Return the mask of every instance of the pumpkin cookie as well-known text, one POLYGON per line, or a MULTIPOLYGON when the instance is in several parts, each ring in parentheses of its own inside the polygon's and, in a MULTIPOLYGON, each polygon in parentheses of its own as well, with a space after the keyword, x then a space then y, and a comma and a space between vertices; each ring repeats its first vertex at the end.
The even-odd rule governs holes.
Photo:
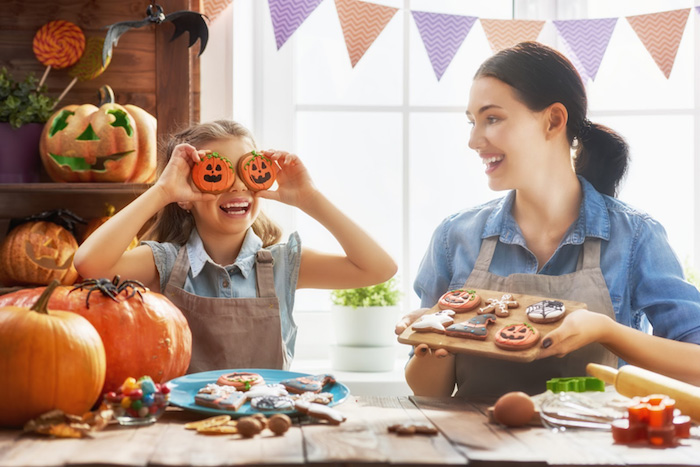
POLYGON ((495 344, 500 348, 506 350, 523 350, 534 346, 538 341, 540 337, 539 331, 527 323, 525 323, 508 325, 497 332, 495 339, 495 344))
POLYGON ((234 372, 232 373, 224 374, 219 377, 216 384, 223 385, 234 386, 238 391, 247 391, 256 385, 264 384, 264 380, 262 376, 256 373, 244 372, 234 372))
POLYGON ((215 152, 202 156, 200 161, 193 166, 191 173, 191 177, 195 185, 202 192, 218 194, 229 190, 235 181, 235 173, 231 161, 215 152))
POLYGON ((444 310, 445 309, 453 310, 458 313, 467 312, 477 307, 481 302, 481 298, 474 290, 460 289, 456 289, 446 293, 439 299, 438 304, 439 308, 444 310))
POLYGON ((257 151, 253 151, 241 157, 238 164, 238 173, 241 179, 250 191, 254 191, 267 190, 273 185, 276 179, 277 171, 277 166, 272 160, 257 151))

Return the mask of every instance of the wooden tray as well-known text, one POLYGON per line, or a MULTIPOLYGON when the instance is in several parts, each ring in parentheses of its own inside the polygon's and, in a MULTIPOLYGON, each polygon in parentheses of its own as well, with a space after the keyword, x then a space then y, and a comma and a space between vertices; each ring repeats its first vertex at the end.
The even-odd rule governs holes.
MULTIPOLYGON (((532 347, 524 350, 505 350, 496 346, 494 340, 497 331, 508 325, 522 323, 528 323, 540 332, 540 340, 548 333, 559 326, 564 318, 550 324, 540 324, 531 322, 526 316, 525 310, 528 306, 543 300, 558 300, 565 304, 566 314, 581 308, 587 308, 586 303, 521 294, 511 293, 514 300, 518 301, 519 306, 510 310, 510 317, 499 317, 494 324, 488 326, 489 332, 485 340, 467 339, 431 332, 416 332, 410 326, 397 338, 400 343, 412 345, 425 344, 432 348, 444 348, 453 353, 467 353, 520 362, 528 362, 533 361, 539 352, 541 347, 539 342, 532 347)), ((475 289, 477 294, 481 296, 482 302, 478 307, 484 307, 487 299, 492 298, 500 299, 507 292, 503 292, 479 289, 475 289)), ((455 313, 454 318, 455 324, 467 321, 477 314, 477 309, 462 313, 455 313)), ((441 310, 436 304, 428 313, 434 313, 441 310)))

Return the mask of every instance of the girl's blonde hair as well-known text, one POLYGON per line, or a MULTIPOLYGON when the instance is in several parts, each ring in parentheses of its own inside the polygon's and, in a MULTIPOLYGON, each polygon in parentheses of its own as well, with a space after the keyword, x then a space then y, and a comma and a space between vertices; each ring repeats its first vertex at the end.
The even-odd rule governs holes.
MULTIPOLYGON (((160 175, 169 161, 175 147, 179 144, 186 143, 197 147, 206 142, 234 137, 246 138, 256 147, 254 137, 247 128, 235 122, 227 120, 218 120, 213 122, 197 124, 172 136, 166 146, 165 151, 161 151, 158 157, 158 163, 157 174, 160 175)), ((154 223, 144 237, 161 242, 167 242, 184 245, 187 241, 195 224, 193 216, 175 203, 171 203, 155 216, 154 223)), ((253 230, 262 240, 264 248, 281 240, 281 229, 268 217, 261 210, 252 226, 253 230)))

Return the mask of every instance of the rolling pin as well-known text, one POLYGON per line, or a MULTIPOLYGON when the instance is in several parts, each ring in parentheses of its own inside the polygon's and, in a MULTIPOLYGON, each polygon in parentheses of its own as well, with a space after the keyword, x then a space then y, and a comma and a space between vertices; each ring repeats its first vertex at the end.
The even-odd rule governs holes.
POLYGON ((628 397, 645 397, 652 394, 664 394, 674 399, 677 407, 684 415, 690 416, 696 423, 700 423, 700 387, 696 386, 631 365, 625 365, 618 370, 611 367, 593 363, 589 363, 586 368, 587 373, 608 383, 613 384, 618 393, 628 397))

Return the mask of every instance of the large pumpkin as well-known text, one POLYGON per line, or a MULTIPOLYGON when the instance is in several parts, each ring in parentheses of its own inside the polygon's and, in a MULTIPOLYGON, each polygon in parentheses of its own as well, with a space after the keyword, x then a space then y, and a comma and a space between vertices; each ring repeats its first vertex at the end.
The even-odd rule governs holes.
POLYGON ((41 221, 32 221, 19 225, 10 231, 0 245, 0 282, 4 285, 29 284, 46 285, 55 279, 66 285, 73 284, 79 275, 73 265, 73 257, 78 247, 77 241, 69 231, 53 222, 41 221))
POLYGON ((80 315, 50 307, 47 311, 47 302, 58 281, 44 289, 43 295, 34 295, 32 309, 25 306, 0 306, 0 373, 2 380, 0 387, 0 426, 19 427, 29 420, 53 409, 59 409, 70 414, 81 415, 90 409, 100 396, 105 376, 105 352, 100 336, 92 325, 80 315))
MULTIPOLYGON (((192 335, 184 314, 164 296, 138 287, 129 287, 127 281, 127 286, 113 298, 97 289, 61 286, 51 297, 48 307, 72 311, 81 315, 94 326, 101 337, 105 348, 107 367, 103 392, 116 391, 127 377, 150 376, 155 382, 162 383, 186 373, 191 357, 192 335)), ((22 290, 0 296, 0 307, 9 305, 22 306, 33 303, 44 288, 22 290)), ((108 279, 86 282, 91 283, 100 282, 102 287, 111 290, 108 279)))
POLYGON ((54 113, 46 123, 40 139, 40 153, 42 162, 51 178, 57 182, 123 182, 146 183, 154 181, 156 166, 156 119, 143 109, 133 105, 121 105, 114 103, 114 94, 109 86, 103 86, 100 90, 101 100, 99 108, 91 104, 66 106, 54 113))

